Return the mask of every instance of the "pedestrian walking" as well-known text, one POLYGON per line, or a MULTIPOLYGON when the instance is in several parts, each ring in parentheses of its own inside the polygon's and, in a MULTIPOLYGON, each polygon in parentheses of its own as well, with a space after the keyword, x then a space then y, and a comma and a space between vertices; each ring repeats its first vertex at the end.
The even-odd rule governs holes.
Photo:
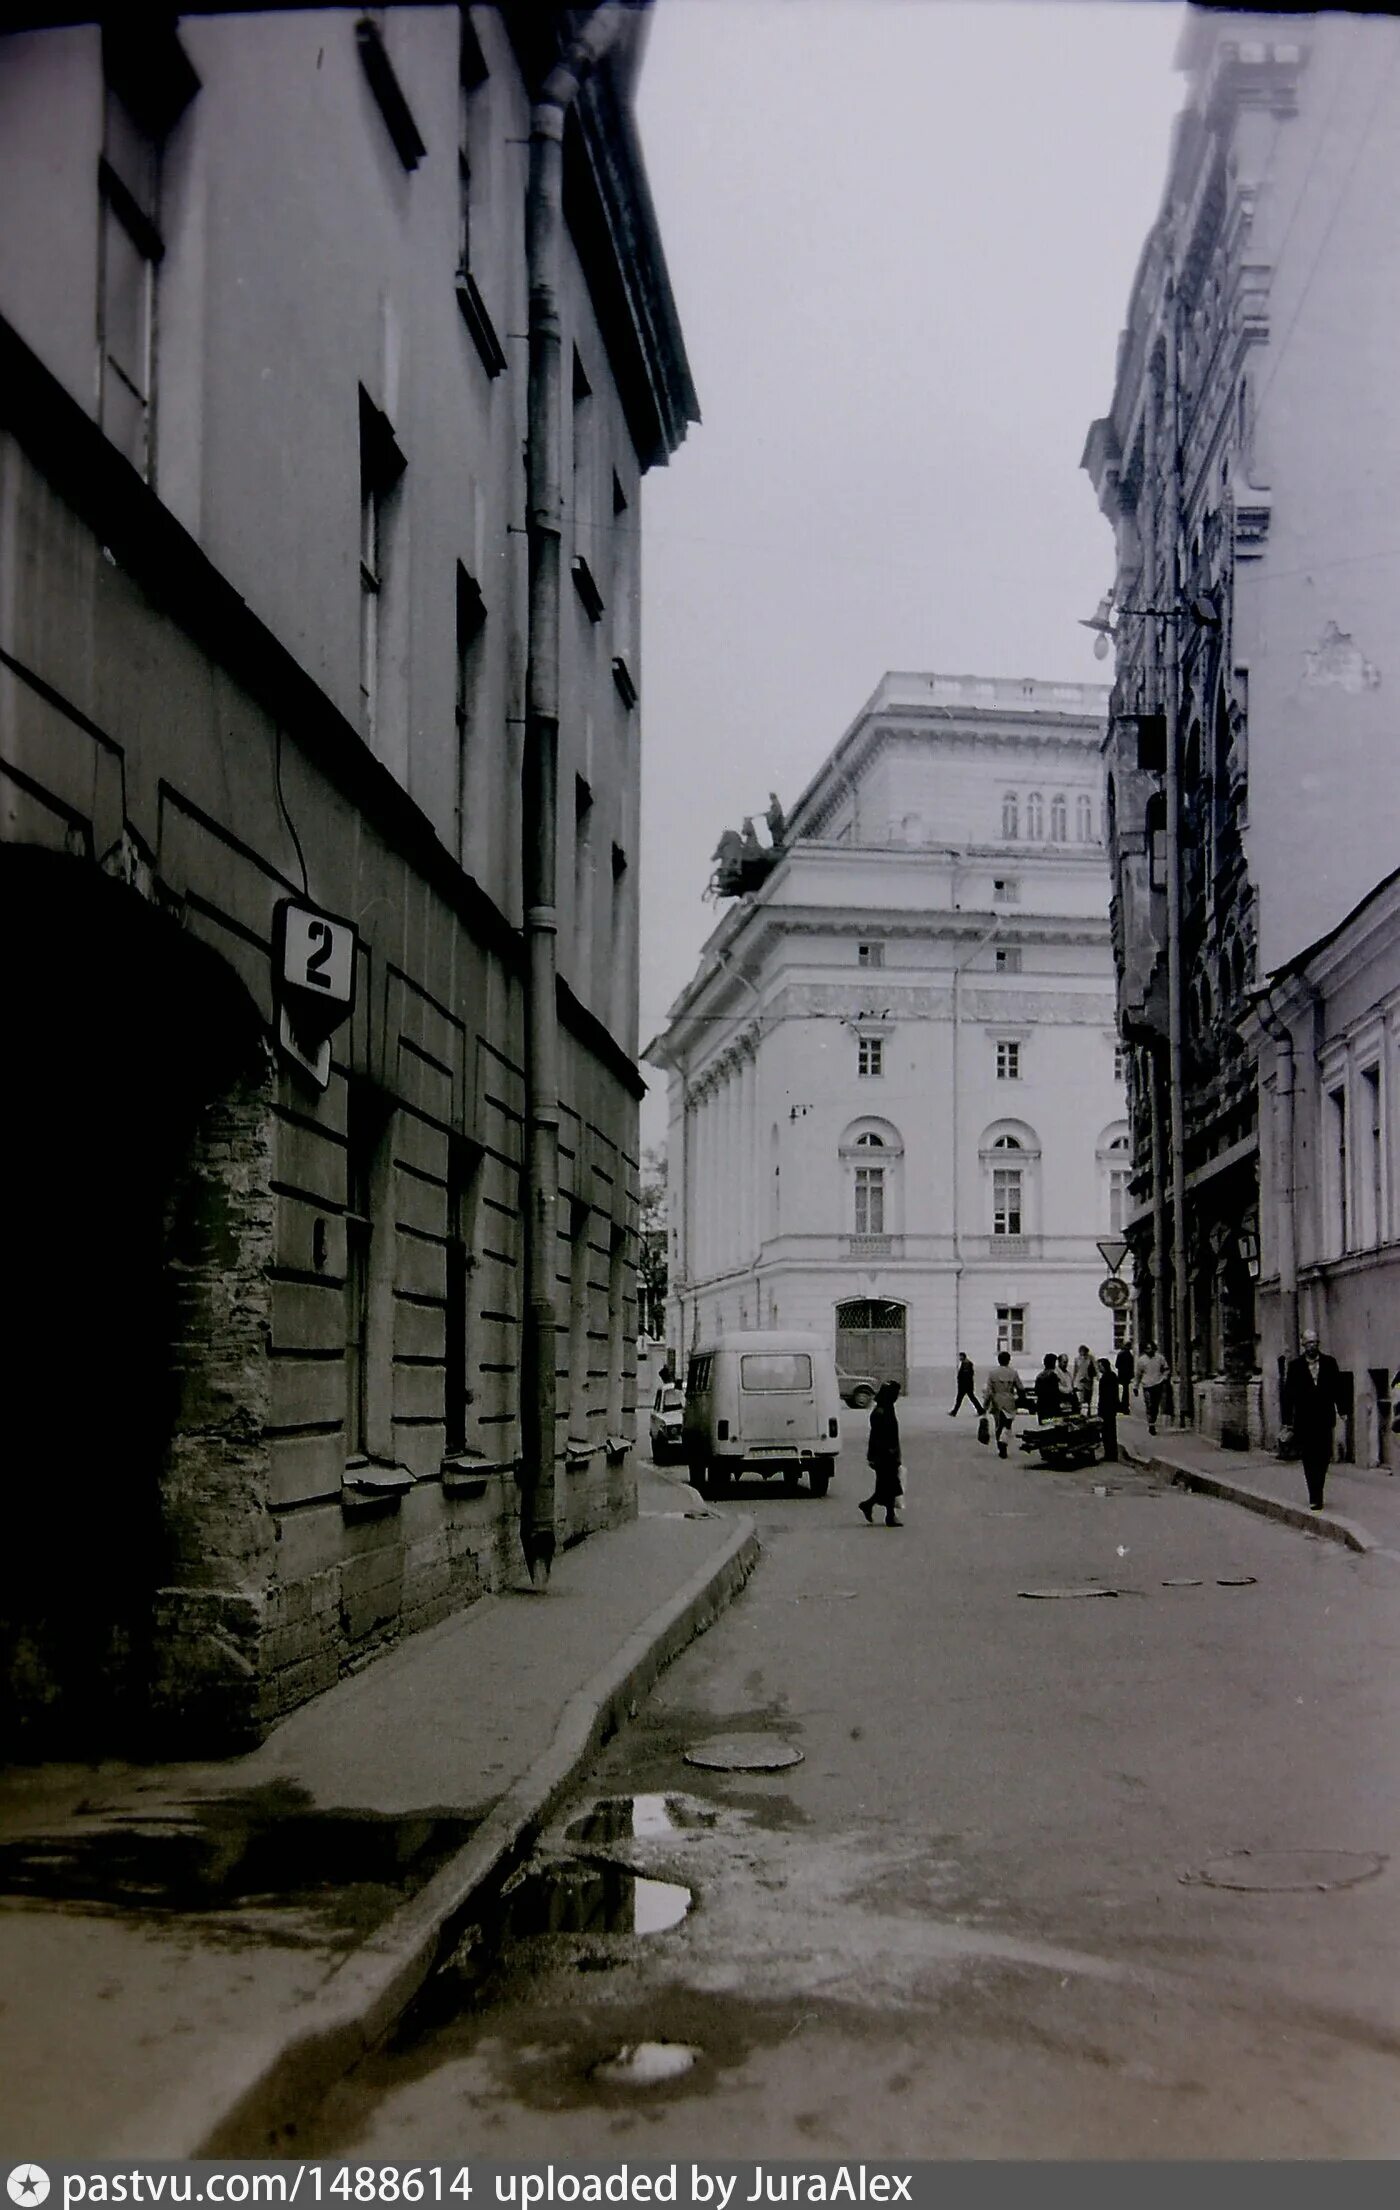
POLYGON ((1072 1381, 1077 1399, 1086 1412, 1092 1412, 1094 1392, 1097 1370, 1097 1361, 1087 1345, 1081 1344, 1078 1349, 1072 1370, 1072 1381))
POLYGON ((1326 1473, 1332 1457, 1335 1425, 1341 1407, 1340 1374, 1335 1358, 1321 1352, 1318 1333, 1307 1329, 1301 1338, 1301 1353, 1290 1361, 1285 1374, 1283 1393, 1283 1415, 1302 1461, 1311 1510, 1323 1510, 1326 1473))
POLYGON ((985 1411, 991 1415, 999 1456, 1007 1458, 1006 1436, 1011 1429, 1014 1416, 1020 1405, 1024 1392, 1020 1375, 1012 1363, 1008 1350, 998 1352, 997 1365, 989 1371, 984 1387, 983 1400, 985 1411))
POLYGON ((1150 1339, 1145 1342, 1135 1370, 1135 1382, 1142 1396, 1149 1432, 1155 1434, 1163 1394, 1170 1372, 1168 1361, 1157 1349, 1154 1342, 1150 1339))
POLYGON ((1040 1369, 1036 1375, 1034 1385, 1035 1408, 1038 1420, 1045 1421, 1059 1417, 1068 1408, 1067 1399, 1073 1399, 1072 1386, 1055 1353, 1046 1352, 1040 1369))
POLYGON ((1120 1408, 1126 1410, 1131 1389, 1134 1380, 1136 1360, 1132 1347, 1125 1343, 1116 1352, 1114 1363, 1119 1386, 1120 1408))
POLYGON ((964 1398, 971 1403, 975 1412, 980 1416, 983 1410, 974 1393, 975 1383, 975 1370, 972 1360, 965 1352, 959 1351, 956 1375, 956 1400, 949 1416, 956 1417, 964 1398))
POLYGON ((895 1508, 902 1491, 901 1441, 898 1422, 894 1407, 900 1392, 897 1381, 888 1380, 879 1387, 870 1417, 867 1459, 874 1472, 874 1488, 870 1497, 860 1502, 859 1507, 868 1524, 872 1524, 875 1508, 884 1509, 886 1526, 897 1527, 902 1525, 895 1508))
POLYGON ((1116 1365, 1106 1357, 1097 1362, 1097 1407, 1101 1430, 1102 1451, 1105 1462, 1113 1463, 1118 1461, 1117 1423, 1120 1406, 1120 1384, 1116 1365))

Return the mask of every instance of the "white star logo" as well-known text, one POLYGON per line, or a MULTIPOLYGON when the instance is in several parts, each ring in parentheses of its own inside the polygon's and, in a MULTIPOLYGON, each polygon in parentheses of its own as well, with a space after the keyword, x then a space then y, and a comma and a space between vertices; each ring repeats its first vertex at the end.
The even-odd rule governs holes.
POLYGON ((51 2184, 47 2173, 36 2164, 17 2165, 9 2172, 7 2186, 10 2200, 28 2210, 38 2210, 49 2194, 51 2184))

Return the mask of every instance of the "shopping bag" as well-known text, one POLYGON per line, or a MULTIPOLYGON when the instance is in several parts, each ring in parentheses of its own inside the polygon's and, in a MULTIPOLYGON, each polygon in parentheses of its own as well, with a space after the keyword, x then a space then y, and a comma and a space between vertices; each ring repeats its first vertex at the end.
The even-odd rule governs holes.
POLYGON ((985 1445, 990 1442, 990 1424, 988 1418, 985 1414, 980 1417, 977 1430, 977 1438, 980 1443, 985 1445))

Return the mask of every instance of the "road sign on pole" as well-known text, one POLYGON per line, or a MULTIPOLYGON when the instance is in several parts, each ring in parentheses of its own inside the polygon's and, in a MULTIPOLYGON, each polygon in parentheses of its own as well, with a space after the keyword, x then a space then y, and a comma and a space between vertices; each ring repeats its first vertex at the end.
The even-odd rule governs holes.
POLYGON ((1097 1241, 1097 1247, 1112 1275, 1117 1275, 1128 1250, 1126 1238, 1108 1238, 1097 1241))
POLYGON ((1099 1285, 1098 1293, 1099 1301, 1106 1307, 1113 1310, 1121 1310, 1130 1303, 1132 1294, 1128 1284, 1115 1275, 1107 1278, 1099 1285))

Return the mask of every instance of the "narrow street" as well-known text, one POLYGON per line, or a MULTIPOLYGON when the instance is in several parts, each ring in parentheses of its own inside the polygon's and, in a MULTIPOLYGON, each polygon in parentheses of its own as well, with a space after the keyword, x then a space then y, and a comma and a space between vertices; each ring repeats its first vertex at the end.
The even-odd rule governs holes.
POLYGON ((905 1403, 906 1526, 866 1528, 857 1415, 830 1498, 787 1497, 748 1480, 721 1511, 756 1513, 765 1552, 756 1576, 725 1616, 675 1663, 544 1839, 506 1914, 438 1980, 394 2044, 336 2090, 296 2150, 416 2160, 440 2150, 510 2158, 931 2156, 1388 2157, 1400 2152, 1396 1857, 1400 1851, 1393 1561, 1363 1557, 1222 1503, 1169 1490, 1124 1465, 1064 1476, 979 1448, 967 1410, 954 1426, 941 1403, 905 1403), (801 1761, 771 1773, 704 1769, 684 1761, 687 1748, 742 1734, 801 1751, 801 1761))

